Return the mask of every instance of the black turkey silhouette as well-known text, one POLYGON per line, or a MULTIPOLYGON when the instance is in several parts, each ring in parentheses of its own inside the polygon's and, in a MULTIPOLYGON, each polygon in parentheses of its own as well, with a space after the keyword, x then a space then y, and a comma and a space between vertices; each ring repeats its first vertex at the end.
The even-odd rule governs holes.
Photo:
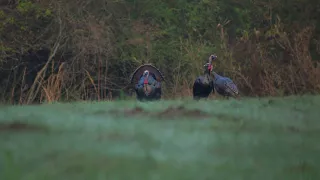
POLYGON ((194 100, 207 99, 211 92, 214 93, 214 85, 212 73, 213 68, 212 63, 212 61, 216 59, 218 57, 214 55, 211 55, 209 58, 208 63, 207 63, 203 66, 205 67, 204 74, 200 76, 198 76, 194 82, 193 87, 193 96, 194 100))

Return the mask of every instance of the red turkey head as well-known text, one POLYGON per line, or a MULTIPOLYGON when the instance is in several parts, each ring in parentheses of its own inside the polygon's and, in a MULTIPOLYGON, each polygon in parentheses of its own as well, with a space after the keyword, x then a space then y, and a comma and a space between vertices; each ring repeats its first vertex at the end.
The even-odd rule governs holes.
POLYGON ((209 63, 207 63, 203 66, 206 68, 206 72, 210 74, 213 70, 213 65, 209 63))
POLYGON ((213 60, 214 60, 218 57, 215 55, 210 55, 209 60, 208 58, 207 69, 209 73, 211 73, 213 69, 213 64, 212 66, 213 60))
POLYGON ((208 64, 208 72, 211 73, 213 69, 213 65, 212 64, 208 64))
POLYGON ((144 83, 144 84, 148 84, 148 80, 149 72, 148 70, 145 70, 143 74, 144 78, 145 76, 144 83))

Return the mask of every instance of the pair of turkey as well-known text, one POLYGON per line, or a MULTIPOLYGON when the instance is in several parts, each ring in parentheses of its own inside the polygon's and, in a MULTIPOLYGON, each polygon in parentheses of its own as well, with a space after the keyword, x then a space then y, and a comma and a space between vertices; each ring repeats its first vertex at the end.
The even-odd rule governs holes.
MULTIPOLYGON (((207 98, 212 91, 214 94, 214 89, 219 94, 226 97, 232 96, 233 97, 238 97, 239 93, 237 87, 230 78, 224 77, 219 75, 213 71, 212 65, 212 61, 218 58, 214 55, 210 55, 208 63, 204 66, 205 70, 204 75, 197 77, 194 83, 193 88, 193 97, 197 100, 203 98, 207 98)), ((137 99, 141 101, 144 100, 160 100, 162 92, 161 87, 161 83, 164 79, 164 77, 160 71, 157 68, 150 64, 146 64, 139 67, 135 70, 131 76, 130 81, 131 85, 133 85, 136 93, 137 99)))
POLYGON ((232 97, 237 98, 239 97, 239 93, 238 89, 236 85, 230 78, 222 76, 213 71, 213 69, 212 62, 218 57, 212 54, 209 58, 208 62, 204 66, 205 68, 204 75, 197 77, 193 85, 193 97, 196 101, 202 98, 208 98, 208 96, 216 90, 217 93, 225 97, 232 97))

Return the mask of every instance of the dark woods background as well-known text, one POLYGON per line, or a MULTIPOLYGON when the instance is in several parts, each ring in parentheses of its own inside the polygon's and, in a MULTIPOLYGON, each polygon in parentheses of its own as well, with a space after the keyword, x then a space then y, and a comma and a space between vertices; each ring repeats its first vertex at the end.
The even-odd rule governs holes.
POLYGON ((320 19, 320 5, 317 0, 292 0, 288 1, 268 0, 158 0, 63 0, 59 1, 49 0, 0 0, 0 96, 2 102, 17 103, 29 103, 97 99, 111 99, 122 96, 126 93, 129 76, 136 67, 144 63, 153 63, 165 74, 164 94, 165 98, 171 98, 191 95, 191 88, 195 77, 202 73, 203 64, 211 53, 217 53, 218 59, 215 63, 215 71, 233 79, 238 85, 243 95, 254 96, 272 96, 320 92, 320 19))

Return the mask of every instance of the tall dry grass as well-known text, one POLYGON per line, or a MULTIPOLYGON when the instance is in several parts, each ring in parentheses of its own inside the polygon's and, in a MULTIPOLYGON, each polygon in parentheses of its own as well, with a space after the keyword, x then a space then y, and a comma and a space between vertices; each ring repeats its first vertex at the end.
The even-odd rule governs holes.
MULTIPOLYGON (((224 29, 228 25, 229 21, 217 25, 220 39, 218 52, 214 52, 218 55, 218 59, 214 63, 215 70, 233 79, 237 84, 244 95, 255 96, 280 96, 293 94, 314 93, 320 93, 320 61, 312 59, 310 53, 310 44, 313 40, 315 27, 313 25, 307 26, 301 29, 285 32, 279 18, 278 21, 269 31, 269 36, 266 37, 261 35, 263 33, 255 31, 240 38, 233 44, 228 44, 229 40, 228 35, 224 29)), ((190 71, 191 77, 181 77, 177 74, 172 78, 178 79, 171 92, 170 98, 178 96, 191 96, 193 79, 202 73, 202 69, 203 61, 197 59, 197 50, 201 49, 201 44, 190 48, 186 43, 184 47, 189 57, 194 58, 193 62, 199 63, 192 65, 194 69, 190 71)), ((320 54, 319 47, 317 52, 320 54)))
POLYGON ((238 57, 240 62, 239 62, 234 65, 239 67, 238 73, 234 73, 232 78, 237 81, 241 89, 246 91, 251 95, 265 96, 269 95, 273 96, 280 95, 298 94, 305 93, 320 93, 320 83, 319 78, 320 72, 319 61, 314 60, 311 58, 309 46, 313 36, 314 30, 314 26, 307 26, 297 31, 293 31, 289 33, 281 30, 282 24, 278 24, 273 27, 275 33, 272 40, 260 40, 266 37, 259 37, 256 41, 252 36, 252 39, 238 43, 235 47, 234 57, 238 57))

